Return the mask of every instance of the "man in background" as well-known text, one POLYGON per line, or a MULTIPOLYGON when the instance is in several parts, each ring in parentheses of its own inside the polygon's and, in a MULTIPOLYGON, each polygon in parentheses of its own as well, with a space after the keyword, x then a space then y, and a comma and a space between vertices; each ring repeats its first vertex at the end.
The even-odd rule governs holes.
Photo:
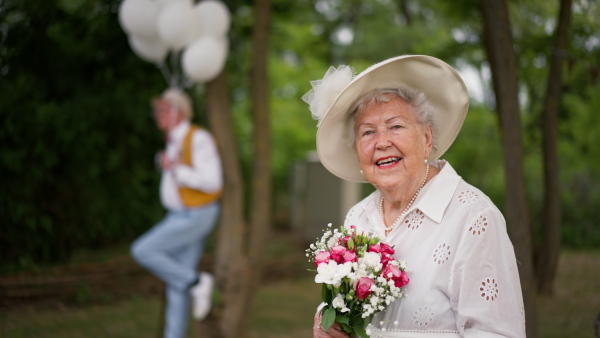
POLYGON ((132 255, 137 262, 166 283, 165 338, 182 338, 186 336, 191 298, 194 318, 198 320, 204 319, 210 311, 213 285, 213 277, 208 273, 197 273, 197 267, 207 239, 217 222, 220 206, 218 201, 222 191, 222 170, 220 158, 214 140, 208 131, 191 123, 192 107, 190 98, 181 90, 170 88, 160 96, 152 99, 153 114, 158 128, 165 133, 166 141, 166 149, 157 155, 157 163, 162 173, 160 188, 161 202, 167 210, 166 216, 150 230, 135 240, 131 248, 132 255))

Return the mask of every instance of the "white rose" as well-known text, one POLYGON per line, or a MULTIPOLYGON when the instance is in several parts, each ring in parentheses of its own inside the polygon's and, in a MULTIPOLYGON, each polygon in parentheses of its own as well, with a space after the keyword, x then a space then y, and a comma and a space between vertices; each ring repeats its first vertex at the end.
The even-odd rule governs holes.
POLYGON ((380 263, 381 259, 380 255, 378 253, 372 252, 366 252, 363 257, 359 258, 358 262, 360 263, 358 264, 364 264, 368 267, 370 268, 374 268, 380 263))
POLYGON ((337 263, 331 259, 328 263, 324 263, 320 264, 317 268, 317 274, 315 277, 315 283, 336 284, 339 282, 336 277, 337 267, 337 263))
POLYGON ((339 287, 343 278, 348 276, 351 272, 352 268, 352 263, 348 262, 338 265, 335 261, 331 260, 327 263, 320 264, 317 268, 317 274, 315 277, 315 283, 322 283, 334 285, 335 287, 339 287))
POLYGON ((337 272, 340 277, 341 278, 348 277, 352 272, 352 262, 348 262, 338 265, 337 272))

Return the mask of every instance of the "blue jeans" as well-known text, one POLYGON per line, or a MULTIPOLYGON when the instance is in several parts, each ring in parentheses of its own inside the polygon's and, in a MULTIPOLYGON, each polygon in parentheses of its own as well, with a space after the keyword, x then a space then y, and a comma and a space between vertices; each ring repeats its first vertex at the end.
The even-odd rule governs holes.
POLYGON ((135 240, 131 247, 131 254, 137 262, 166 283, 166 302, 164 338, 182 338, 186 336, 190 309, 189 288, 198 278, 197 266, 203 252, 206 240, 216 224, 220 208, 219 202, 196 208, 191 208, 178 211, 171 211, 158 223, 151 229, 135 240))

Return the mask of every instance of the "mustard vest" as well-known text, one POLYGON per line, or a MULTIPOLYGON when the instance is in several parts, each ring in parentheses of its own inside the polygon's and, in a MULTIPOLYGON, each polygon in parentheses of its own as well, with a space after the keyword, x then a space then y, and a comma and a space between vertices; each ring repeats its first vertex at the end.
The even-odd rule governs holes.
MULTIPOLYGON (((181 186, 178 188, 181 200, 186 207, 199 207, 214 202, 222 195, 222 190, 215 193, 208 193, 188 187, 181 186)), ((191 125, 186 135, 182 144, 180 161, 183 165, 192 166, 192 139, 193 133, 201 128, 195 125, 191 125)))

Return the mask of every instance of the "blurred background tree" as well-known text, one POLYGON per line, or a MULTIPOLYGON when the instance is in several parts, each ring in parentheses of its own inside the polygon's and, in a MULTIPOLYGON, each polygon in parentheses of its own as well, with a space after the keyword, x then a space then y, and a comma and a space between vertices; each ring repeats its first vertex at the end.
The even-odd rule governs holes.
POLYGON ((0 92, 0 154, 0 175, 2 179, 0 223, 1 227, 2 271, 65 260, 75 250, 82 247, 97 248, 132 238, 153 223, 161 213, 156 190, 158 176, 153 167, 153 158, 161 143, 150 116, 149 98, 162 90, 164 86, 160 73, 134 56, 118 26, 115 13, 119 1, 9 1, 0 1, 0 92))

